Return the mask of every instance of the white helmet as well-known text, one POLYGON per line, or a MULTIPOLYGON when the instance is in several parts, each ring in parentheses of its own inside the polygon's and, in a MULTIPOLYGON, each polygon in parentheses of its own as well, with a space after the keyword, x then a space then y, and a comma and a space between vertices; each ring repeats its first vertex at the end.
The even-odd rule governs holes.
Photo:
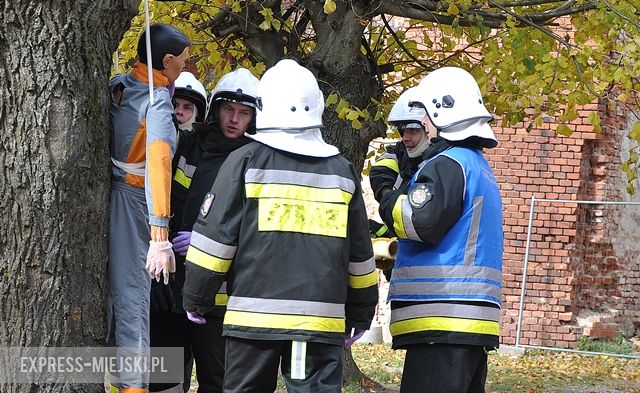
POLYGON ((411 87, 400 95, 394 104, 389 114, 387 121, 397 127, 400 125, 415 123, 421 124, 426 114, 426 112, 424 108, 417 106, 410 106, 409 104, 417 90, 417 87, 411 87))
POLYGON ((290 59, 284 59, 268 70, 263 75, 258 86, 258 108, 256 122, 257 131, 276 130, 288 130, 300 132, 307 129, 318 128, 322 126, 322 115, 324 108, 324 98, 314 75, 307 69, 290 59))
POLYGON ((191 72, 183 71, 178 77, 175 82, 175 87, 174 98, 183 98, 193 102, 197 110, 196 112, 195 121, 201 121, 204 119, 206 111, 206 91, 204 87, 191 72))
POLYGON ((209 110, 207 114, 207 121, 212 121, 217 116, 217 112, 214 108, 214 101, 225 100, 242 104, 255 108, 256 104, 258 79, 247 69, 240 67, 234 71, 226 74, 219 80, 211 95, 209 103, 209 110))
POLYGON ((417 87, 411 87, 399 96, 389 114, 388 121, 397 128, 401 136, 404 136, 405 128, 418 128, 421 132, 421 138, 417 145, 411 148, 407 148, 407 153, 410 158, 414 158, 419 156, 430 146, 430 141, 427 130, 422 123, 426 115, 426 111, 422 108, 418 106, 410 106, 409 104, 414 94, 416 94, 417 87))
POLYGON ((256 121, 257 133, 249 137, 274 148, 297 154, 316 157, 329 157, 339 154, 338 148, 324 142, 320 129, 322 122, 322 115, 324 108, 324 98, 314 75, 307 69, 290 59, 284 59, 265 72, 258 85, 258 95, 256 121))
POLYGON ((478 84, 472 75, 463 69, 456 67, 444 67, 430 73, 422 79, 411 99, 410 105, 425 108, 430 120, 439 131, 442 138, 453 141, 461 141, 471 137, 477 137, 486 141, 485 146, 490 147, 495 147, 497 141, 488 123, 493 117, 484 106, 482 96, 478 84))

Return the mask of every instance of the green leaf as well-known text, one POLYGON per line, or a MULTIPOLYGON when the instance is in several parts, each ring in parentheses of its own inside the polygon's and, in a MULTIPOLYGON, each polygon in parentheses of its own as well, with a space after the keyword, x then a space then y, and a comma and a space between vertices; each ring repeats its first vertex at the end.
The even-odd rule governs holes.
POLYGON ((638 143, 640 143, 640 122, 636 122, 633 126, 631 130, 628 135, 630 139, 631 139, 637 142, 638 143))
POLYGON ((590 112, 587 117, 590 122, 593 126, 594 131, 595 133, 599 133, 602 131, 601 126, 601 120, 598 113, 596 112, 590 112))
POLYGON ((346 119, 351 120, 356 120, 359 116, 359 115, 358 111, 353 110, 349 110, 348 114, 346 115, 346 119))
POLYGON ((559 125, 558 126, 556 132, 561 135, 566 136, 571 136, 572 134, 572 130, 565 124, 561 124, 559 125))
POLYGON ((459 10, 457 6, 455 4, 451 3, 448 8, 447 11, 447 13, 453 16, 457 16, 459 14, 459 10))
POLYGON ((534 71, 535 69, 536 64, 534 60, 528 57, 523 60, 523 63, 528 70, 530 71, 534 71))

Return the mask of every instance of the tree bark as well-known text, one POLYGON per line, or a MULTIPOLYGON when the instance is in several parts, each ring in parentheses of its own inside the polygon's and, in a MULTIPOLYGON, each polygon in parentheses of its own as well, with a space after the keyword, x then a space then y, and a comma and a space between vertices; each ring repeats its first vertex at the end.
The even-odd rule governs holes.
MULTIPOLYGON (((1 347, 51 347, 98 346, 103 344, 105 335, 105 307, 109 180, 109 123, 107 86, 113 52, 137 11, 139 0, 92 0, 39 2, 23 0, 3 1, 0 10, 0 122, 2 129, 0 136, 0 217, 0 338, 1 347)), ((45 391, 104 391, 101 385, 49 385, 45 391)), ((4 392, 42 391, 42 387, 26 385, 9 385, 2 388, 4 392)))

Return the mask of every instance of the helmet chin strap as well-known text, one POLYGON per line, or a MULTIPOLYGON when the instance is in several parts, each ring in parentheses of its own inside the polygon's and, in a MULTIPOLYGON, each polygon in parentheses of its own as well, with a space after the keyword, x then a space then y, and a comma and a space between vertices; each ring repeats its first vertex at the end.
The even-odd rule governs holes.
POLYGON ((419 142, 415 147, 411 148, 407 148, 407 153, 410 158, 412 158, 419 157, 429 146, 429 138, 427 133, 426 130, 422 130, 421 134, 421 138, 419 142))

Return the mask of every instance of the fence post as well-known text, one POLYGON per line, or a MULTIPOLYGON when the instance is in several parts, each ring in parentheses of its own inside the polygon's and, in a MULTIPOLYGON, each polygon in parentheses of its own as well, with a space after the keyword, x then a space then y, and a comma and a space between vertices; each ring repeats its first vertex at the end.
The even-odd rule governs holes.
POLYGON ((520 341, 522 326, 522 322, 524 303, 524 299, 526 287, 526 283, 528 267, 529 252, 530 248, 530 243, 532 228, 535 199, 536 197, 532 194, 531 201, 527 234, 526 246, 524 258, 524 263, 522 276, 521 293, 519 306, 518 319, 515 348, 520 349, 520 341))

